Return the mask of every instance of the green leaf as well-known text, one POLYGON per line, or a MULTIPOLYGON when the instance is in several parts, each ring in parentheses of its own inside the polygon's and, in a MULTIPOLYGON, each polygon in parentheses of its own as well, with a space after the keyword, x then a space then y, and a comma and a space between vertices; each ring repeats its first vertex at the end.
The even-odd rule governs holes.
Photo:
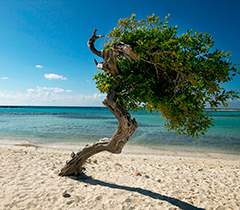
POLYGON ((240 74, 239 65, 230 63, 230 51, 226 52, 214 49, 213 37, 205 32, 203 33, 196 32, 192 29, 181 35, 178 35, 177 26, 171 27, 169 22, 171 15, 166 16, 163 22, 154 14, 143 20, 137 20, 134 14, 131 17, 119 20, 117 26, 107 35, 105 45, 103 50, 112 48, 113 44, 120 41, 131 46, 133 50, 141 60, 137 62, 128 60, 121 54, 117 54, 118 69, 120 73, 116 77, 106 72, 98 71, 94 78, 97 87, 101 93, 109 93, 113 85, 119 84, 117 89, 118 93, 114 98, 117 103, 129 110, 136 112, 144 109, 151 113, 156 111, 166 117, 169 122, 165 124, 166 130, 174 130, 179 134, 187 134, 190 136, 204 135, 209 127, 214 125, 212 117, 204 114, 204 107, 209 103, 211 109, 215 109, 221 104, 226 106, 229 99, 239 98, 239 93, 235 91, 226 91, 220 86, 224 82, 231 81, 236 74, 240 74))

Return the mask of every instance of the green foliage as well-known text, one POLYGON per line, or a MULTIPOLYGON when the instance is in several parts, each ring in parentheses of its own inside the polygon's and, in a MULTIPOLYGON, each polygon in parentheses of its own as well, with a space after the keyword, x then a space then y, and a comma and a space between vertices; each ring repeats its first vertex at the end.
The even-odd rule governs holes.
POLYGON ((97 162, 97 159, 93 160, 93 162, 90 158, 85 162, 90 164, 93 163, 97 164, 98 160, 97 162))
POLYGON ((104 72, 98 71, 97 72, 96 76, 95 74, 93 79, 94 79, 98 89, 101 93, 105 93, 109 92, 111 86, 113 81, 114 81, 114 77, 108 72, 104 72))
POLYGON ((180 36, 177 33, 177 26, 171 27, 168 25, 169 15, 162 21, 153 14, 144 20, 136 20, 134 14, 130 18, 120 19, 117 25, 107 36, 106 43, 103 49, 110 49, 116 43, 120 41, 130 45, 141 60, 137 62, 128 60, 121 55, 117 55, 118 65, 120 72, 118 76, 114 77, 108 72, 99 72, 94 77, 98 89, 103 93, 108 93, 112 85, 117 82, 119 83, 118 94, 116 97, 116 101, 129 110, 136 112, 145 108, 150 113, 156 111, 162 114, 162 117, 167 120, 165 125, 168 130, 174 130, 179 134, 187 134, 192 136, 201 134, 204 135, 208 128, 213 125, 211 115, 203 112, 206 104, 210 104, 212 111, 222 104, 227 107, 227 100, 237 98, 239 93, 234 91, 227 91, 222 88, 221 84, 232 80, 236 73, 240 74, 238 64, 233 65, 230 61, 231 53, 212 49, 214 45, 213 37, 205 32, 199 33, 192 30, 188 31, 180 36))
POLYGON ((86 170, 87 169, 83 166, 81 169, 80 175, 81 174, 85 174, 86 170))
POLYGON ((91 163, 97 164, 98 163, 97 159, 93 160, 93 162, 90 158, 85 162, 84 166, 82 166, 80 173, 81 174, 85 174, 86 173, 86 169, 85 165, 88 164, 93 164, 91 163))

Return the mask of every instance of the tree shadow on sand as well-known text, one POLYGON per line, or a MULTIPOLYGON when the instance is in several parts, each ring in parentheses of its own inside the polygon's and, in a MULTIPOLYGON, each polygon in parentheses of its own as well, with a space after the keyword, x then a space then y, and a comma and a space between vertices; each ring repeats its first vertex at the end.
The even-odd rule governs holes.
POLYGON ((115 184, 106 182, 100 180, 94 179, 91 177, 85 175, 78 177, 78 178, 69 176, 69 178, 80 181, 81 182, 93 185, 98 185, 115 189, 120 189, 132 192, 137 192, 145 196, 148 196, 154 199, 157 199, 162 201, 166 201, 177 207, 178 207, 183 210, 204 210, 203 208, 199 208, 185 202, 179 200, 175 198, 170 197, 153 192, 152 191, 140 188, 128 187, 129 186, 119 185, 115 184))

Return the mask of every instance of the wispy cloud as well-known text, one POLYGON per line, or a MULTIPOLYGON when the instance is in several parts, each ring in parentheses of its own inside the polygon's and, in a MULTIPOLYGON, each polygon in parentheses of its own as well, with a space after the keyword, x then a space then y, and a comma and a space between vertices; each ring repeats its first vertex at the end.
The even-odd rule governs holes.
POLYGON ((44 77, 50 80, 52 79, 56 79, 67 80, 67 78, 62 76, 63 75, 59 75, 52 73, 48 74, 44 74, 44 77))
POLYGON ((25 93, 15 92, 16 93, 10 92, 12 93, 1 92, 0 90, 0 104, 5 105, 5 104, 12 105, 20 105, 18 104, 27 105, 71 105, 78 106, 83 105, 90 106, 94 105, 98 106, 102 106, 102 101, 105 97, 105 95, 96 93, 91 95, 75 94, 76 95, 69 94, 66 92, 71 92, 71 90, 64 90, 60 88, 54 87, 38 87, 33 89, 31 88, 27 89, 25 93))
POLYGON ((7 77, 1 77, 1 79, 6 80, 10 78, 7 77))
POLYGON ((37 65, 34 67, 39 68, 43 68, 45 67, 41 65, 37 65))
POLYGON ((33 89, 27 89, 27 91, 30 95, 30 93, 36 91, 33 89))
POLYGON ((25 90, 30 94, 32 92, 37 92, 48 91, 52 91, 56 93, 65 92, 72 92, 72 90, 67 90, 65 91, 64 89, 57 87, 43 87, 37 86, 37 88, 35 89, 30 89, 32 88, 25 90))
POLYGON ((58 92, 64 92, 64 89, 56 87, 40 87, 38 86, 36 91, 39 92, 43 90, 49 90, 57 93, 58 92))

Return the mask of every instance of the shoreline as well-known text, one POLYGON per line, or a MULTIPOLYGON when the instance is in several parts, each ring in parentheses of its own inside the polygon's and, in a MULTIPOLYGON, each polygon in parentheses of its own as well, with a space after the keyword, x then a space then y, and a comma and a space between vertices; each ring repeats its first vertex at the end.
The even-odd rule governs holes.
POLYGON ((109 209, 113 210, 126 209, 131 209, 135 210, 144 209, 157 209, 161 210, 184 209, 194 210, 213 209, 217 210, 222 209, 238 209, 240 205, 240 159, 235 159, 213 155, 204 155, 180 153, 173 154, 168 152, 147 150, 142 151, 138 149, 128 148, 120 154, 113 154, 105 152, 94 155, 86 165, 86 175, 84 179, 73 177, 61 177, 57 175, 59 171, 70 158, 70 152, 69 148, 44 148, 29 144, 27 145, 0 145, 0 157, 2 161, 0 163, 0 184, 2 192, 0 196, 0 209, 8 210, 17 209, 47 209, 55 210, 60 209, 86 209, 109 209), (97 163, 93 162, 97 159, 97 163))
MULTIPOLYGON (((149 155, 147 154, 160 155, 176 156, 197 157, 208 157, 228 159, 240 159, 240 154, 227 151, 228 152, 224 152, 219 150, 213 150, 209 149, 205 150, 202 148, 195 150, 192 148, 188 147, 182 148, 184 147, 177 147, 171 148, 165 147, 161 148, 144 146, 140 145, 127 144, 123 149, 122 153, 131 154, 144 154, 149 155)), ((76 142, 58 142, 52 143, 54 142, 48 143, 32 143, 25 140, 18 141, 18 140, 12 141, 14 140, 0 139, 0 147, 1 145, 10 146, 16 146, 31 147, 47 149, 53 149, 72 152, 71 151, 77 152, 81 149, 87 144, 91 144, 93 143, 85 142, 80 142, 82 143, 76 142)))

